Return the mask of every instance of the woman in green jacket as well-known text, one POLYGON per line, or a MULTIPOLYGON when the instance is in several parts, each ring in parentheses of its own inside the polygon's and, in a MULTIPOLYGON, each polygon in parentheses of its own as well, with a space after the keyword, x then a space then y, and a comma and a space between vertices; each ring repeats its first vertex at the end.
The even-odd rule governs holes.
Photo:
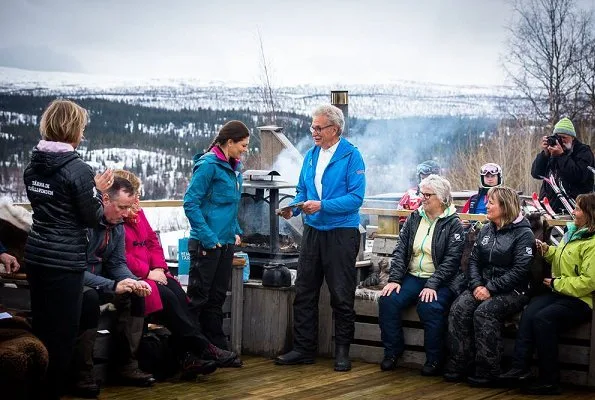
POLYGON ((523 312, 515 345, 512 368, 500 378, 514 380, 528 378, 530 362, 535 348, 538 356, 539 378, 535 383, 524 388, 525 392, 532 394, 559 394, 558 337, 560 332, 591 320, 595 287, 595 193, 580 194, 576 199, 577 205, 573 213, 576 221, 568 224, 568 230, 559 246, 550 246, 537 239, 537 247, 552 266, 552 277, 543 279, 544 285, 551 288, 551 292, 534 298, 523 312))

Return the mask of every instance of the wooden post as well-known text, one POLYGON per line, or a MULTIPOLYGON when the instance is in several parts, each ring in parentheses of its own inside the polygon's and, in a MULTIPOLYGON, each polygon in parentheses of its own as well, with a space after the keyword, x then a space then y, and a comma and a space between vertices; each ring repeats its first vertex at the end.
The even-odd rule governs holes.
POLYGON ((231 346, 233 351, 240 355, 242 350, 243 308, 243 268, 246 261, 242 258, 234 258, 232 268, 232 279, 231 286, 232 290, 231 319, 231 346))

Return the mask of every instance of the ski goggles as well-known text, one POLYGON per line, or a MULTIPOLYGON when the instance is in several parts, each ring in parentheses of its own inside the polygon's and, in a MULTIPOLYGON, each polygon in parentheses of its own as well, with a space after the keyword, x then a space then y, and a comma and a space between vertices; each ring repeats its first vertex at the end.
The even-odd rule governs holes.
POLYGON ((492 175, 498 175, 502 173, 501 167, 497 164, 493 163, 489 163, 482 166, 480 171, 480 175, 484 176, 489 174, 492 175))

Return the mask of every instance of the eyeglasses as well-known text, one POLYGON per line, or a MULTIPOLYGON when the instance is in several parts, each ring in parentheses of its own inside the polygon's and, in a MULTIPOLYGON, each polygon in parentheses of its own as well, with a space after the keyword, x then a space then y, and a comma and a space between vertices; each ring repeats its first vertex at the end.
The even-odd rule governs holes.
POLYGON ((421 192, 420 194, 426 199, 432 198, 430 197, 437 194, 435 193, 427 193, 421 192))
POLYGON ((310 128, 309 128, 311 133, 315 133, 319 134, 325 129, 329 127, 334 126, 333 124, 329 124, 329 125, 323 127, 317 126, 310 126, 310 128))

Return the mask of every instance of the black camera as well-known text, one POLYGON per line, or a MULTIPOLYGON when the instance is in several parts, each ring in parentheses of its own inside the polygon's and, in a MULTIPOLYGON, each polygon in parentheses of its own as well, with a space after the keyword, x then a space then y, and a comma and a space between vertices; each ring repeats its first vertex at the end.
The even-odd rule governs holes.
POLYGON ((555 144, 560 144, 561 147, 563 147, 563 143, 561 138, 559 135, 555 134, 554 135, 548 136, 547 139, 547 145, 553 147, 557 145, 555 144))

